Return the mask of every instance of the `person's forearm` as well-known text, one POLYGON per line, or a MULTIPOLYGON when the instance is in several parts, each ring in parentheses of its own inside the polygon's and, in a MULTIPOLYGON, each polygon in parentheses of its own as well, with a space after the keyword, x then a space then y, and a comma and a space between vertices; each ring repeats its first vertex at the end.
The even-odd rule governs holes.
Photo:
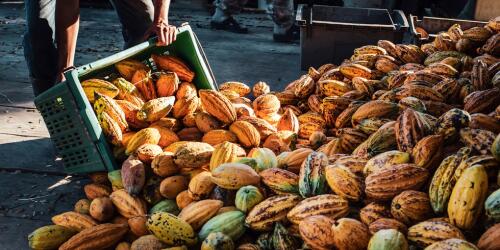
POLYGON ((55 17, 56 25, 56 40, 58 52, 59 72, 68 67, 73 66, 76 46, 79 27, 79 18, 80 14, 79 7, 79 0, 57 0, 56 5, 56 13, 55 17))
POLYGON ((155 8, 154 19, 154 23, 160 23, 162 22, 168 24, 168 16, 169 10, 170 0, 155 0, 155 8))

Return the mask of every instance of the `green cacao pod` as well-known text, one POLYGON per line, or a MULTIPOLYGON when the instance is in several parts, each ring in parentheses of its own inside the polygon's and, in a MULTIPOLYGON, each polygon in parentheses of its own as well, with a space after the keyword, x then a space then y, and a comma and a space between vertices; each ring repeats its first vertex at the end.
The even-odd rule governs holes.
POLYGON ((500 134, 498 134, 493 143, 491 148, 491 152, 493 156, 498 160, 496 161, 500 161, 500 134))
POLYGON ((500 189, 496 190, 496 191, 489 195, 485 202, 485 207, 486 215, 490 218, 498 222, 500 221, 500 189))
POLYGON ((299 190, 300 194, 304 197, 309 197, 324 194, 327 190, 326 180, 325 175, 325 168, 328 163, 328 159, 325 154, 316 152, 312 152, 301 165, 299 177, 299 190))
POLYGON ((369 242, 367 250, 384 250, 388 249, 395 250, 408 250, 408 243, 404 235, 400 232, 394 229, 385 229, 377 232, 372 236, 369 242))
POLYGON ((435 213, 440 213, 444 212, 453 188, 456 182, 454 177, 456 169, 457 169, 461 162, 465 160, 468 156, 471 150, 465 147, 459 150, 456 154, 449 156, 442 161, 440 165, 435 172, 430 184, 429 191, 429 196, 432 207, 435 213))
POLYGON ((235 206, 241 211, 245 213, 246 213, 250 210, 257 204, 261 202, 264 198, 264 197, 258 188, 254 186, 248 185, 250 186, 246 186, 242 187, 237 191, 235 199, 235 206))
POLYGON ((167 212, 172 214, 177 215, 179 214, 180 210, 175 200, 170 200, 166 199, 161 201, 156 204, 149 210, 149 214, 153 214, 159 212, 167 212))
POLYGON ((234 250, 235 246, 234 247, 234 243, 231 238, 224 234, 220 232, 213 232, 208 235, 202 243, 200 250, 234 250))
POLYGON ((293 236, 289 234, 288 230, 280 223, 279 222, 275 224, 275 226, 272 237, 272 244, 274 249, 277 250, 283 250, 294 249, 298 248, 298 243, 297 239, 293 236))
POLYGON ((230 211, 218 215, 212 218, 204 224, 198 234, 199 238, 203 240, 212 232, 221 232, 228 236, 233 240, 236 240, 244 234, 245 230, 244 224, 245 218, 245 214, 240 211, 230 211))

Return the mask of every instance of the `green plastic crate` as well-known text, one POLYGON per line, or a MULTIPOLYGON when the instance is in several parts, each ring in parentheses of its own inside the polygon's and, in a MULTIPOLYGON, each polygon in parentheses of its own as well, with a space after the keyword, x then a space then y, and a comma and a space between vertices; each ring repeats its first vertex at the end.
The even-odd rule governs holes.
POLYGON ((62 159, 66 173, 85 173, 99 171, 110 171, 118 168, 110 146, 106 141, 91 104, 86 98, 80 82, 90 78, 106 76, 116 72, 114 64, 124 59, 131 58, 141 60, 154 69, 156 68, 150 57, 151 54, 168 54, 177 56, 187 63, 195 73, 194 83, 198 89, 216 89, 217 86, 212 72, 202 48, 196 36, 188 24, 178 28, 177 40, 173 44, 163 47, 157 47, 153 39, 103 59, 79 67, 65 73, 66 81, 58 84, 35 98, 35 105, 43 117, 58 154, 62 159))

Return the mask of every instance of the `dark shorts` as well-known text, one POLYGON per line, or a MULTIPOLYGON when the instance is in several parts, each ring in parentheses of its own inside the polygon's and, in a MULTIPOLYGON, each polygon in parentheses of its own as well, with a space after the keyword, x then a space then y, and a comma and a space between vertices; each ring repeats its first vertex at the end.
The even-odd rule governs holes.
MULTIPOLYGON (((58 68, 57 52, 54 39, 55 35, 55 12, 56 0, 25 0, 27 27, 23 40, 24 52, 35 96, 54 86, 58 68)), ((128 48, 141 42, 144 34, 151 24, 154 16, 154 6, 152 0, 110 0, 114 7, 117 13, 122 26, 122 32, 125 44, 124 47, 128 48)))

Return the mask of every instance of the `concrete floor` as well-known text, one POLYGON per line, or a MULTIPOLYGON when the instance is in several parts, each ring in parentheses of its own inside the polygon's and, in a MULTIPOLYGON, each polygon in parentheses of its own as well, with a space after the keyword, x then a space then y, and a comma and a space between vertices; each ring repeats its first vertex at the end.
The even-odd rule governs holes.
MULTIPOLYGON (((10 3, 0 2, 0 167, 0 249, 27 249, 27 235, 36 228, 50 223, 51 216, 63 211, 71 210, 74 203, 83 196, 82 187, 87 181, 85 177, 75 176, 69 178, 65 175, 60 162, 56 157, 48 133, 41 117, 34 107, 32 91, 23 54, 21 40, 26 24, 23 5, 10 3)), ((272 41, 272 24, 265 14, 243 14, 236 17, 250 28, 250 34, 240 35, 209 29, 209 13, 201 7, 190 4, 189 0, 181 0, 173 4, 171 11, 171 22, 177 24, 189 22, 198 36, 214 72, 218 83, 230 80, 236 80, 251 84, 261 80, 268 82, 277 91, 300 75, 299 62, 299 46, 295 44, 277 44, 272 41)), ((105 9, 85 9, 81 13, 81 28, 77 47, 76 65, 81 65, 119 52, 122 45, 120 25, 113 10, 105 9)))

